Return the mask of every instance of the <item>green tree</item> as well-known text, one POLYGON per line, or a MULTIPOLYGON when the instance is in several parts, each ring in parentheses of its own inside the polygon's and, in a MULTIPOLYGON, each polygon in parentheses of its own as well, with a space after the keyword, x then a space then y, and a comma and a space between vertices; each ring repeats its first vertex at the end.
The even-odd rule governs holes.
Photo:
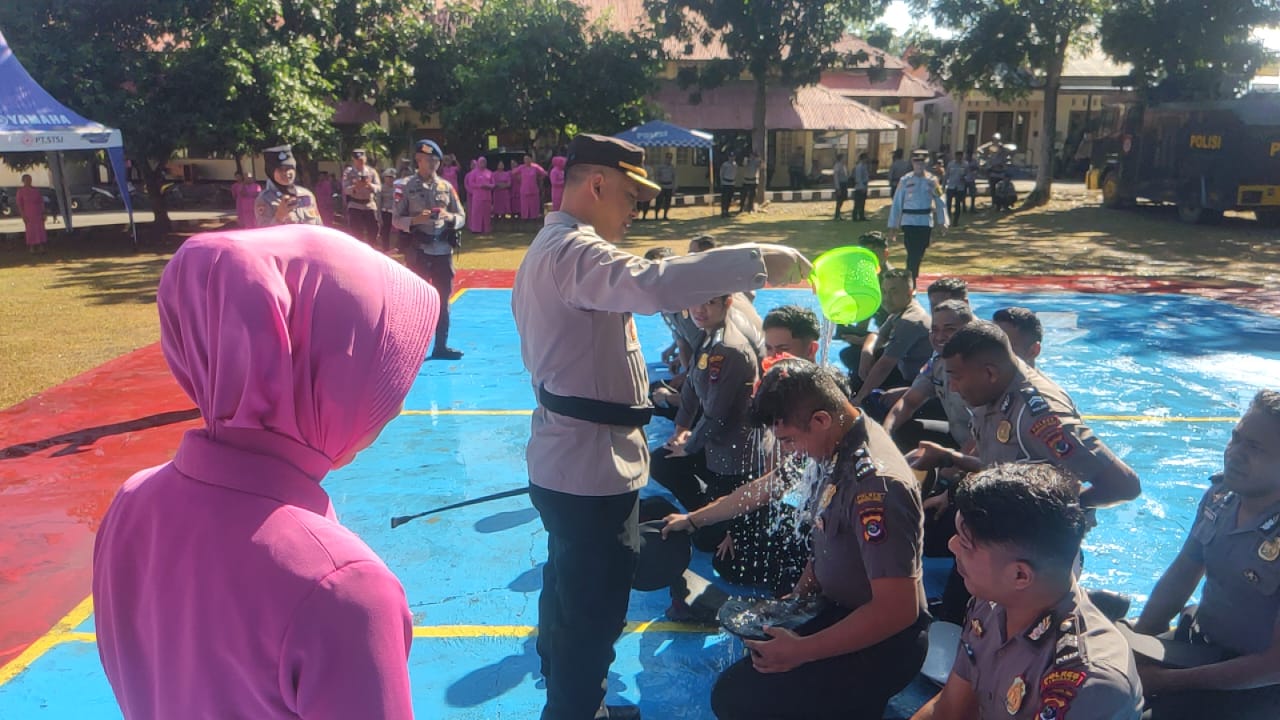
POLYGON ((1118 0, 1103 15, 1100 28, 1103 49, 1115 59, 1132 65, 1131 80, 1135 86, 1146 89, 1153 99, 1213 99, 1237 95, 1262 65, 1275 58, 1260 41, 1251 38, 1251 30, 1256 27, 1280 25, 1280 2, 1272 0, 1118 0))
POLYGON ((407 95, 412 106, 423 113, 440 113, 444 129, 464 147, 481 147, 485 136, 509 129, 527 139, 540 132, 562 136, 571 126, 593 131, 612 132, 642 119, 645 113, 644 97, 652 90, 660 66, 658 41, 637 34, 616 32, 601 24, 588 24, 584 7, 573 0, 489 0, 481 4, 460 3, 449 8, 439 36, 436 42, 420 44, 414 51, 413 63, 419 70, 407 95))
MULTIPOLYGON (((718 42, 724 48, 724 56, 700 65, 682 67, 678 78, 682 87, 711 88, 746 75, 754 81, 753 120, 753 149, 768 162, 766 100, 770 85, 793 89, 817 82, 823 69, 868 63, 867 53, 842 53, 835 48, 852 23, 866 22, 882 14, 888 0, 645 0, 645 5, 660 37, 672 38, 684 44, 685 52, 691 52, 698 43, 706 47, 718 42)), ((761 170, 767 176, 767 167, 761 170)))
POLYGON ((917 0, 917 6, 931 12, 939 27, 953 33, 950 38, 932 40, 922 47, 931 72, 949 92, 962 93, 977 89, 999 100, 1024 97, 1034 90, 1042 90, 1044 96, 1035 189, 1026 197, 1025 207, 1046 204, 1051 194, 1054 148, 1057 131, 1057 109, 1063 69, 1070 47, 1091 41, 1087 31, 1099 17, 1101 0, 917 0))

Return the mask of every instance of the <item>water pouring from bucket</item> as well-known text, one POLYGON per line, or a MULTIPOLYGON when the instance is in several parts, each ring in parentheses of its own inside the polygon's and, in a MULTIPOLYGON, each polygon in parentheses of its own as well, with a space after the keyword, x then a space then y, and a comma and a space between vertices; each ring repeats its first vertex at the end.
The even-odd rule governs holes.
POLYGON ((850 246, 833 249, 822 254, 815 261, 809 278, 825 317, 836 324, 856 324, 871 317, 879 309, 881 302, 878 259, 872 251, 863 247, 850 246))

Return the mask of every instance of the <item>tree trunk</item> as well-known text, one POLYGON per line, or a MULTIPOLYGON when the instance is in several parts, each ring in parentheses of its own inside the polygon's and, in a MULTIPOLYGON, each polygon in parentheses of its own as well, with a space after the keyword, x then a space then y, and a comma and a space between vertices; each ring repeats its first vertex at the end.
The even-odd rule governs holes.
POLYGON ((1068 47, 1067 38, 1059 43, 1055 55, 1046 71, 1044 90, 1043 114, 1039 146, 1035 188, 1026 198, 1022 207, 1026 208, 1037 207, 1048 203, 1051 197, 1055 154, 1054 149, 1057 127, 1058 103, 1062 72, 1068 47))
POLYGON ((150 200, 154 217, 152 230, 156 241, 163 241, 170 231, 172 226, 163 192, 161 177, 162 170, 165 164, 163 161, 153 165, 149 160, 143 160, 144 178, 147 194, 150 200))
POLYGON ((763 178, 757 186, 755 200, 758 205, 763 205, 766 194, 768 174, 767 121, 767 83, 764 75, 758 75, 755 79, 755 93, 753 113, 753 128, 752 151, 759 154, 761 161, 757 179, 763 178))

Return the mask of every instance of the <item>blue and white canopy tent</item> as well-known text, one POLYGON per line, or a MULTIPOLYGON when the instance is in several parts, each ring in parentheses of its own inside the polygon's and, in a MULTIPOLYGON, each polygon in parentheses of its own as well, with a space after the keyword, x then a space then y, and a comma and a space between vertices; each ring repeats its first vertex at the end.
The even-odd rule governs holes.
POLYGON ((63 168, 63 153, 69 151, 106 151, 121 197, 129 214, 130 224, 136 244, 136 230, 133 225, 133 212, 128 187, 121 131, 89 120, 74 112, 56 100, 33 79, 14 55, 4 36, 0 32, 0 152, 46 152, 55 191, 57 195, 67 229, 72 229, 69 191, 63 168))
POLYGON ((692 130, 659 120, 653 120, 614 136, 642 147, 670 147, 707 149, 709 153, 710 189, 714 194, 715 184, 714 144, 712 134, 697 130, 692 130))

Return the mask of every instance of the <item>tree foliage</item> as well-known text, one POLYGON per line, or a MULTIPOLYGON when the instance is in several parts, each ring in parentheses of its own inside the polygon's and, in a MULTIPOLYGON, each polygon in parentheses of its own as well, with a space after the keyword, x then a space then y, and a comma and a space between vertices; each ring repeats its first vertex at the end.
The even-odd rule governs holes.
POLYGON ((1057 132, 1057 104, 1063 70, 1070 48, 1091 42, 1089 28, 1094 26, 1101 11, 1101 0, 917 0, 916 6, 931 13, 939 26, 952 32, 952 37, 934 39, 921 47, 930 70, 949 92, 964 93, 975 89, 1000 100, 1023 97, 1035 90, 1042 90, 1044 97, 1039 143, 1036 188, 1027 198, 1028 206, 1047 202, 1051 190, 1054 142, 1057 132))
POLYGON ((1133 65, 1130 79, 1135 86, 1146 89, 1154 99, 1213 99, 1237 95, 1261 66, 1275 58, 1261 42, 1251 37, 1253 27, 1280 25, 1280 1, 1267 0, 1117 0, 1103 15, 1100 27, 1102 48, 1115 59, 1133 65))
POLYGON ((852 23, 866 22, 882 14, 888 0, 645 0, 645 6, 660 37, 675 39, 689 55, 698 45, 723 47, 723 57, 681 68, 678 78, 683 88, 694 88, 695 100, 699 89, 712 88, 747 74, 757 85, 753 118, 753 147, 767 160, 766 92, 769 85, 793 89, 817 82, 824 69, 867 64, 869 58, 865 52, 849 53, 838 50, 837 45, 852 23))

